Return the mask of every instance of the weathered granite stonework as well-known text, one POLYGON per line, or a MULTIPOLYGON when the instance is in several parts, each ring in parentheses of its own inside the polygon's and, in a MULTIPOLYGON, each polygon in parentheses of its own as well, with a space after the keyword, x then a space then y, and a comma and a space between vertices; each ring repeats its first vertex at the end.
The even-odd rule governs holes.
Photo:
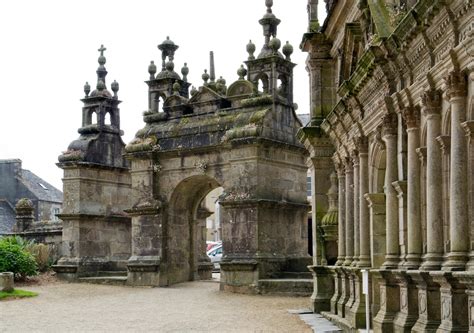
MULTIPOLYGON (((190 69, 184 64, 179 75, 175 70, 175 56, 179 47, 169 37, 157 47, 161 52, 161 67, 151 61, 148 70, 148 108, 143 114, 144 126, 127 146, 122 143, 117 93, 118 85, 115 81, 111 87, 113 94, 106 89, 104 46, 100 50, 97 89, 92 92, 88 83, 84 88, 83 126, 79 130, 80 135, 59 158, 59 165, 64 171, 64 208, 61 217, 64 221, 64 256, 56 267, 57 272, 68 279, 98 273, 102 270, 127 270, 127 284, 135 286, 166 286, 185 281, 210 278, 212 265, 205 253, 205 235, 203 231, 206 215, 200 204, 210 191, 221 186, 224 192, 219 198, 223 257, 221 263, 221 289, 235 292, 266 293, 262 280, 284 278, 284 273, 306 272, 311 260, 308 254, 307 215, 309 208, 306 195, 307 152, 296 136, 301 124, 296 115, 293 100, 293 69, 295 64, 291 62, 292 46, 287 43, 282 48, 276 32, 280 21, 272 12, 273 1, 266 0, 266 13, 259 23, 263 26, 264 42, 261 52, 256 56, 254 43, 247 44, 248 58, 237 71, 238 79, 228 86, 222 77, 216 80, 213 53, 210 58, 210 70, 202 75, 203 85, 196 90, 186 79, 190 69), (111 123, 105 121, 108 115, 111 123)), ((308 279, 297 292, 308 295, 307 285, 313 286, 308 279)))
MULTIPOLYGON (((474 112, 474 2, 461 0, 445 1, 370 1, 326 1, 329 16, 321 26, 315 17, 318 0, 308 0, 309 22, 301 44, 302 51, 308 52, 307 67, 310 76, 312 121, 300 131, 299 137, 312 156, 334 162, 319 173, 338 173, 338 229, 338 260, 335 267, 312 268, 316 286, 322 281, 329 285, 326 272, 332 271, 335 290, 332 297, 316 288, 311 300, 312 307, 350 332, 364 327, 361 322, 352 320, 354 305, 361 301, 362 295, 356 292, 347 297, 347 281, 354 292, 356 276, 347 270, 347 266, 371 268, 371 324, 375 332, 464 332, 472 328, 472 293, 474 228, 473 215, 473 149, 472 140, 474 112), (319 299, 330 299, 331 311, 314 306, 319 299), (331 143, 323 147, 320 143, 322 136, 331 143)), ((324 265, 325 261, 315 257, 315 265, 324 265)), ((328 200, 337 196, 326 190, 328 200)), ((327 186, 324 180, 314 186, 327 186)))

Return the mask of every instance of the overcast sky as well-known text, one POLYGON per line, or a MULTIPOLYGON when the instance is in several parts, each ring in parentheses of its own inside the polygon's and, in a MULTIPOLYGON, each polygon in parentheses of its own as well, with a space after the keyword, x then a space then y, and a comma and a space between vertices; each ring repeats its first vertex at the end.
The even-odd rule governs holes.
MULTIPOLYGON (((84 82, 88 81, 95 89, 98 50, 102 43, 106 48, 107 87, 114 79, 120 83, 119 99, 123 101, 121 105, 121 126, 125 133, 123 140, 127 144, 144 124, 141 115, 147 108, 147 68, 151 59, 160 66, 161 56, 157 47, 168 35, 179 47, 175 55, 175 71, 179 73, 185 61, 190 70, 187 80, 197 87, 202 85, 201 75, 209 66, 209 51, 214 51, 217 77, 222 75, 227 81, 228 86, 238 78, 236 71, 247 58, 246 45, 250 38, 256 44, 258 53, 264 42, 262 28, 257 21, 265 14, 265 0, 169 0, 141 0, 135 1, 99 0, 15 0, 0 2, 0 94, 1 100, 0 137, 0 159, 18 158, 23 160, 23 166, 62 190, 62 171, 55 165, 57 158, 78 135, 77 130, 81 125, 81 112, 84 82)), ((295 50, 291 60, 297 64, 294 74, 295 101, 299 106, 298 113, 309 113, 309 99, 308 76, 305 70, 306 54, 299 50, 300 41, 307 28, 306 0, 274 0, 273 12, 282 21, 278 29, 278 38, 284 43, 289 40, 295 50)), ((321 0, 319 17, 324 18, 324 2, 321 0)))

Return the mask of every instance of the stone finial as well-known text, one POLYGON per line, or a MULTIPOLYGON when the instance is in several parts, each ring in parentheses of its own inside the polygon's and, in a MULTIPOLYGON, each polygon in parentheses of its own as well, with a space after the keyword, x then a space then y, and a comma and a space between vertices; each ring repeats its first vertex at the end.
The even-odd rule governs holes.
POLYGON ((202 78, 204 82, 204 86, 207 86, 208 84, 209 79, 210 77, 208 73, 207 74, 207 69, 205 69, 203 75, 202 73, 202 78))
POLYGON ((158 49, 162 51, 162 70, 164 71, 166 67, 166 58, 170 59, 169 60, 169 61, 173 61, 175 52, 179 47, 179 46, 175 44, 172 40, 170 40, 169 36, 167 36, 165 41, 163 41, 159 46, 158 44, 158 49))
POLYGON ((294 50, 292 45, 288 42, 290 41, 286 41, 286 43, 283 47, 282 51, 286 58, 286 60, 291 61, 291 56, 294 50))
POLYGON ((267 47, 270 40, 270 37, 276 37, 277 33, 277 27, 280 23, 281 22, 272 12, 273 1, 271 0, 266 0, 265 5, 266 3, 267 9, 266 13, 263 17, 259 22, 263 27, 265 39, 265 46, 263 47, 267 47))
POLYGON ((181 70, 181 74, 183 75, 183 81, 186 82, 187 82, 187 76, 189 73, 189 68, 187 67, 187 63, 184 63, 184 65, 181 70))
POLYGON ((239 80, 245 80, 245 76, 247 75, 247 69, 242 65, 241 65, 237 72, 238 76, 239 76, 239 80))
POLYGON ((34 206, 32 200, 25 198, 21 198, 15 206, 16 216, 16 223, 15 228, 17 232, 22 232, 28 229, 29 226, 33 223, 34 217, 34 206))
POLYGON ((99 91, 104 91, 102 90, 106 89, 106 86, 104 81, 100 79, 99 79, 97 83, 96 89, 99 91))
POLYGON ((210 81, 211 83, 215 82, 215 70, 214 55, 213 51, 210 51, 210 81))
POLYGON ((246 47, 247 52, 249 53, 248 60, 254 60, 255 58, 254 53, 256 49, 256 47, 254 43, 250 40, 246 47))
POLYGON ((278 50, 279 50, 281 46, 281 42, 278 38, 274 37, 274 39, 273 37, 269 43, 269 47, 272 49, 273 53, 274 54, 278 54, 278 50))
POLYGON ((227 88, 226 84, 226 80, 221 76, 220 77, 217 81, 216 87, 218 92, 224 95, 225 93, 226 95, 227 88))
POLYGON ((166 70, 169 72, 173 72, 174 70, 174 62, 170 60, 170 61, 167 62, 165 66, 166 70))
POLYGON ((103 46, 105 45, 101 45, 101 46, 98 50, 100 53, 100 55, 98 59, 99 67, 96 72, 98 77, 98 81, 101 80, 105 83, 105 78, 107 74, 106 68, 105 67, 106 59, 104 55, 104 51, 108 50, 103 46))
POLYGON ((267 13, 272 13, 273 0, 266 0, 265 3, 265 4, 267 8, 267 13))
POLYGON ((190 96, 193 96, 197 94, 198 92, 198 91, 195 86, 192 86, 190 94, 192 95, 190 96))
POLYGON ((155 61, 150 61, 150 65, 148 67, 148 72, 150 75, 150 80, 154 80, 155 79, 155 75, 157 71, 157 68, 154 62, 155 61))
POLYGON ((119 85, 117 81, 115 79, 111 85, 111 88, 114 94, 113 98, 114 97, 116 99, 118 98, 117 93, 119 90, 119 85))
POLYGON ((91 90, 91 87, 87 81, 84 86, 84 89, 85 97, 88 97, 91 90))

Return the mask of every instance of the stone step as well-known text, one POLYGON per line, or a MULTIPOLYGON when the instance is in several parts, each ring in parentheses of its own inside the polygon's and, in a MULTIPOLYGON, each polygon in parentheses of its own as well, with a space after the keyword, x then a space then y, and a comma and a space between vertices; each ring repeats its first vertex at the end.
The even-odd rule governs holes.
POLYGON ((283 295, 290 296, 310 296, 313 291, 313 279, 285 279, 262 279, 258 281, 259 289, 261 294, 283 295))
POLYGON ((79 282, 95 284, 116 285, 126 285, 127 280, 127 276, 102 276, 100 277, 83 277, 78 279, 79 282))
POLYGON ((99 277, 117 276, 127 276, 127 271, 99 271, 97 275, 99 277))
POLYGON ((308 271, 309 272, 300 272, 284 271, 286 272, 282 272, 282 274, 281 278, 296 279, 312 279, 312 273, 308 271))

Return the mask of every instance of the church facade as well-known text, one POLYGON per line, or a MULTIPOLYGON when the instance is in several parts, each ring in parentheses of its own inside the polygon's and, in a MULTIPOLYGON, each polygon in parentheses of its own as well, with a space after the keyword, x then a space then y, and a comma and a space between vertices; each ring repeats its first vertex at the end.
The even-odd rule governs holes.
POLYGON ((366 327, 365 297, 362 293, 362 270, 370 270, 370 326, 377 332, 466 332, 474 329, 474 2, 465 0, 439 1, 388 0, 326 1, 328 16, 321 27, 317 19, 317 0, 308 0, 309 26, 300 47, 308 54, 307 67, 310 75, 311 93, 311 122, 297 134, 309 151, 314 181, 313 211, 315 252, 313 263, 314 291, 311 300, 313 310, 336 322, 348 332, 366 327))

